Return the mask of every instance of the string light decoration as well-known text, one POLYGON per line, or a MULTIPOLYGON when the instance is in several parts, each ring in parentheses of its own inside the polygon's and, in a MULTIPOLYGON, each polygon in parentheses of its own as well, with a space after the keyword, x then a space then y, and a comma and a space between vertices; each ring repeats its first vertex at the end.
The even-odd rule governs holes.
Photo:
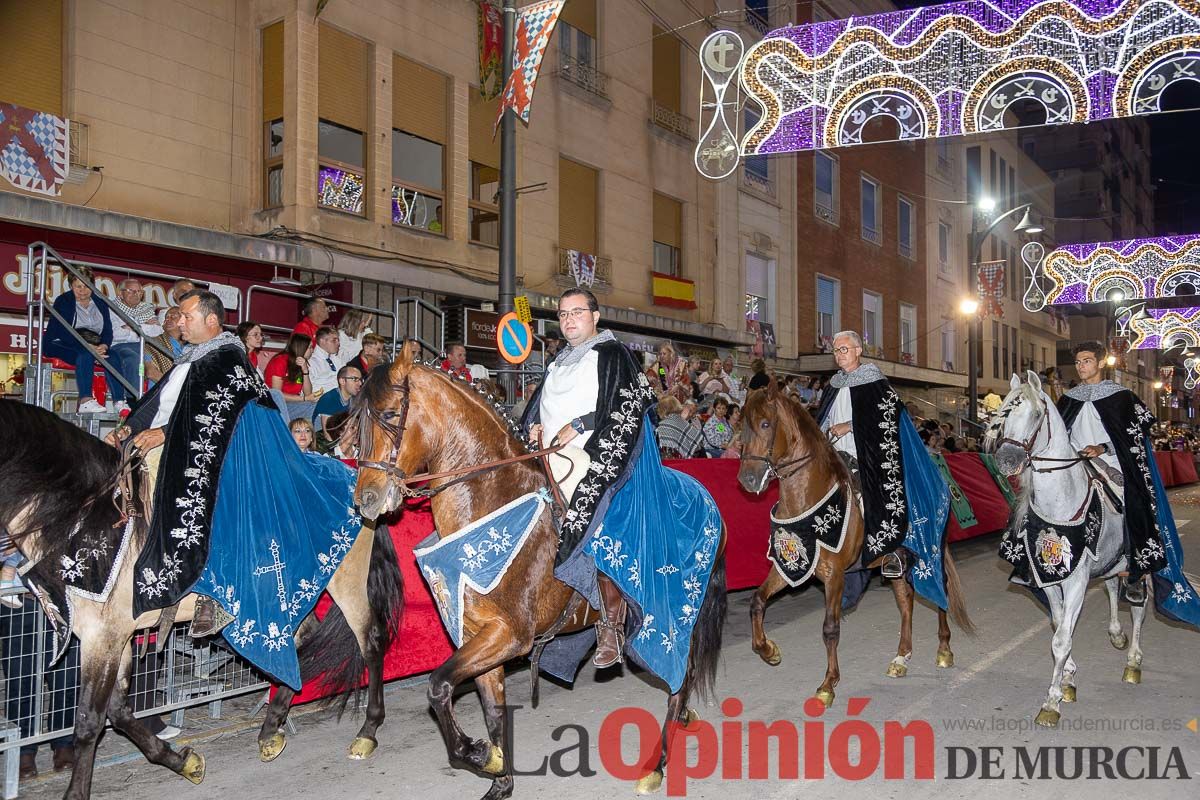
POLYGON ((740 66, 740 85, 763 110, 760 120, 741 138, 740 155, 781 153, 864 144, 864 131, 872 121, 890 117, 895 126, 890 140, 908 140, 973 133, 1021 126, 1012 107, 1019 102, 1041 107, 1047 124, 1077 123, 1160 112, 1163 91, 1179 80, 1200 80, 1200 0, 969 0, 960 2, 783 28, 772 32, 746 52, 740 66))
POLYGON ((1129 340, 1130 349, 1169 349, 1178 347, 1191 348, 1200 348, 1200 307, 1177 309, 1146 309, 1143 305, 1125 309, 1117 321, 1117 336, 1129 340))

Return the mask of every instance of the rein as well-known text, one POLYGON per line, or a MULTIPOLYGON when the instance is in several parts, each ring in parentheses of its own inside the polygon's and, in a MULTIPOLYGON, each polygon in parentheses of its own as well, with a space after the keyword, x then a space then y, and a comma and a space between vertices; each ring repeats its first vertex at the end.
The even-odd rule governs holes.
MULTIPOLYGON (((1045 426, 1047 433, 1046 447, 1050 445, 1053 435, 1053 429, 1049 425, 1049 414, 1047 409, 1040 409, 1041 418, 1032 435, 1024 440, 1017 440, 1007 436, 999 439, 996 444, 996 448, 1008 444, 1018 447, 1025 452, 1031 470, 1037 473, 1042 474, 1068 469, 1085 461, 1084 457, 1080 456, 1067 458, 1060 458, 1034 455, 1033 450, 1036 445, 1036 441, 1045 426), (1053 463, 1060 466, 1037 467, 1034 462, 1053 463)), ((1005 416, 1012 411, 1011 407, 1005 416)))
MULTIPOLYGON (((768 475, 774 476, 778 480, 782 480, 797 473, 815 458, 815 452, 810 451, 803 456, 778 462, 768 456, 745 455, 744 451, 740 458, 741 463, 759 461, 766 463, 768 475), (791 470, 784 475, 784 470, 791 470)), ((768 453, 773 453, 779 426, 777 417, 773 430, 770 444, 766 451, 768 453)))

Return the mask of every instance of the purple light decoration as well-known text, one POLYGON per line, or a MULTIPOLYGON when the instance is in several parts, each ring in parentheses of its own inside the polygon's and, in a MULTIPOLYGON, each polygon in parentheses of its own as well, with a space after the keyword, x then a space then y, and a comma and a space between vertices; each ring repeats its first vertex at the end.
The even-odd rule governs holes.
POLYGON ((1200 293, 1200 234, 1183 235, 1064 245, 1045 255, 1041 268, 1048 280, 1047 303, 1058 305, 1087 302, 1098 300, 1098 292, 1118 288, 1125 292, 1125 300, 1129 301, 1176 296, 1176 289, 1186 282, 1200 293))
POLYGON ((936 102, 941 118, 937 131, 925 131, 925 137, 958 135, 1003 126, 1002 115, 983 115, 988 102, 1000 96, 1015 98, 1014 82, 1036 74, 1058 90, 1060 99, 1047 110, 1054 124, 1157 113, 1160 94, 1176 77, 1170 71, 1150 77, 1150 71, 1168 70, 1171 60, 1197 56, 1196 51, 1147 51, 1170 37, 1200 35, 1200 20, 1190 7, 1153 0, 970 0, 953 3, 777 29, 748 51, 743 62, 750 70, 764 58, 786 58, 790 63, 785 70, 768 70, 758 76, 766 88, 762 95, 743 81, 744 89, 765 104, 775 129, 761 132, 762 140, 742 142, 745 155, 791 152, 861 143, 857 141, 827 141, 823 121, 869 93, 885 94, 891 89, 885 76, 894 73, 922 85, 936 102), (1007 74, 992 73, 994 67, 1035 52, 1042 60, 1017 67, 1007 74), (1078 30, 1064 7, 1075 8, 1101 32, 1078 30), (780 75, 811 80, 812 92, 793 90, 780 75), (979 28, 992 36, 1009 36, 999 47, 975 41, 979 28), (842 49, 854 42, 854 62, 842 62, 842 49), (925 42, 924 50, 895 52, 925 42), (797 49, 779 48, 781 39, 793 43, 797 49), (1062 35, 1061 26, 1071 27, 1071 35, 1062 35))

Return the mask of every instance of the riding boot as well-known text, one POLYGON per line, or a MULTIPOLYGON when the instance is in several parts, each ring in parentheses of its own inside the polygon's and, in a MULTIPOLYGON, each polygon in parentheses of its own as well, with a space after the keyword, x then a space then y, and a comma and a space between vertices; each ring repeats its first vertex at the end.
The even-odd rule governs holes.
POLYGON ((902 548, 898 549, 886 554, 881 563, 881 576, 886 579, 899 579, 904 575, 906 567, 904 559, 904 552, 902 548))
POLYGON ((598 667, 609 667, 623 662, 623 650, 625 642, 625 621, 627 606, 621 590, 607 577, 597 574, 598 583, 601 600, 600 610, 601 620, 596 623, 597 646, 592 663, 598 667))
POLYGON ((203 595, 198 595, 194 614, 188 634, 193 638, 202 638, 214 635, 234 620, 234 616, 229 615, 220 604, 210 597, 203 595))

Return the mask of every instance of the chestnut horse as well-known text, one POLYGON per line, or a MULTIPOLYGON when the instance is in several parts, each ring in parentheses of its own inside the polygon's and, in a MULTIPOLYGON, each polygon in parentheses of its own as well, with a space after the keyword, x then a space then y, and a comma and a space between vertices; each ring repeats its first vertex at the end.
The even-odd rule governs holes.
MULTIPOLYGON (((0 526, 32 563, 28 573, 61 608, 67 591, 59 570, 64 558, 76 557, 86 547, 107 547, 112 554, 122 512, 112 500, 122 461, 119 451, 41 408, 0 398, 0 526)), ((366 717, 348 753, 351 759, 367 758, 376 748, 376 732, 384 718, 382 658, 398 630, 402 598, 401 575, 387 528, 363 527, 331 578, 327 589, 337 605, 319 624, 313 614, 304 621, 296 637, 302 678, 320 677, 326 690, 347 697, 358 689, 364 670, 369 677, 366 717)), ((150 762, 162 765, 199 785, 205 774, 205 759, 189 746, 178 751, 151 733, 133 713, 126 701, 131 671, 131 641, 137 629, 159 625, 160 613, 133 614, 134 566, 147 534, 144 506, 130 535, 129 550, 116 568, 106 600, 71 596, 72 629, 80 641, 80 688, 74 728, 75 763, 65 797, 69 800, 85 800, 90 796, 96 747, 107 719, 136 745, 150 762)), ((272 699, 258 737, 261 761, 271 761, 281 753, 287 743, 281 730, 296 692, 282 685, 272 699)), ((174 622, 187 622, 193 617, 196 595, 188 594, 180 601, 174 622)), ((135 467, 130 477, 131 494, 137 495, 144 480, 135 467)))
MULTIPOLYGON (((773 381, 768 388, 751 392, 743 409, 743 443, 739 482, 748 492, 761 493, 773 477, 779 480, 780 499, 774 515, 780 519, 794 519, 818 504, 837 483, 846 494, 857 500, 847 468, 809 412, 798 401, 777 390, 773 381)), ((845 573, 859 564, 864 542, 864 522, 859 502, 850 502, 850 519, 841 548, 836 553, 818 544, 814 573, 825 586, 825 616, 822 633, 827 650, 826 677, 814 695, 829 707, 841 675, 837 657, 845 573)), ((767 664, 775 667, 783 660, 778 645, 766 636, 763 626, 765 607, 770 598, 790 585, 773 564, 770 573, 756 592, 751 605, 752 647, 767 664)), ((901 631, 897 654, 887 668, 888 677, 905 677, 912 652, 912 617, 915 589, 904 579, 890 581, 901 616, 901 631)), ((958 576, 948 548, 944 548, 943 558, 951 616, 960 627, 969 632, 974 630, 965 608, 958 576)), ((935 662, 938 668, 953 667, 954 660, 946 611, 939 609, 939 645, 935 662)))
MULTIPOLYGON (((534 460, 506 461, 530 455, 515 425, 469 384, 426 364, 414 364, 417 351, 410 341, 390 367, 379 367, 372 373, 355 405, 360 446, 359 475, 356 498, 363 516, 372 518, 394 511, 410 489, 406 483, 423 471, 435 473, 471 468, 455 478, 431 479, 428 490, 437 531, 445 537, 518 498, 547 487, 547 477, 534 460)), ((431 676, 428 695, 452 763, 493 778, 484 800, 508 797, 514 792, 511 753, 505 715, 505 662, 532 652, 536 638, 550 630, 565 633, 580 630, 599 618, 584 601, 572 612, 573 589, 553 577, 559 537, 549 511, 544 511, 497 586, 485 595, 468 588, 463 599, 463 643, 431 676), (453 698, 456 687, 473 678, 480 697, 489 741, 468 738, 454 717, 453 698)), ((693 689, 707 695, 712 693, 726 609, 724 554, 725 529, 698 619, 692 633, 688 674, 679 692, 670 695, 660 750, 643 767, 638 793, 654 792, 662 783, 671 733, 692 714, 686 704, 693 689)))

